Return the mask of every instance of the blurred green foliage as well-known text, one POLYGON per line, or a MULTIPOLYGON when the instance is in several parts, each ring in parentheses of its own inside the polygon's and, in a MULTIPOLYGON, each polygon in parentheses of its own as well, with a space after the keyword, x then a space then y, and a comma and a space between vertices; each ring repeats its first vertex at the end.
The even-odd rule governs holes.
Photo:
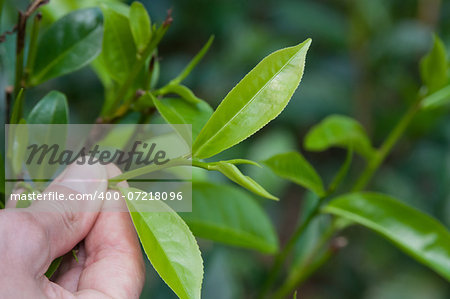
MULTIPOLYGON (((307 131, 329 114, 342 114, 354 117, 361 122, 377 147, 415 97, 420 86, 419 60, 432 46, 432 31, 439 35, 448 50, 450 46, 450 0, 438 0, 296 0, 197 0, 143 1, 154 23, 164 20, 167 9, 172 8, 174 21, 159 49, 161 73, 160 86, 178 74, 213 33, 216 38, 208 54, 185 82, 197 95, 215 107, 231 88, 260 60, 275 49, 294 45, 310 36, 314 41, 309 52, 302 84, 283 113, 252 139, 219 155, 224 159, 240 156, 255 160, 264 160, 275 154, 300 149, 322 175, 327 185, 347 155, 345 150, 334 149, 321 153, 305 152, 302 147, 302 141, 307 131)), ((379 236, 361 227, 352 227, 342 234, 351 241, 346 248, 340 251, 299 290, 299 298, 384 298, 437 299, 450 298, 450 287, 444 279, 405 255, 379 236)), ((371 189, 404 199, 406 203, 430 214, 450 227, 450 115, 447 110, 439 112, 421 112, 376 176, 371 189)), ((270 265, 270 260, 248 251, 202 241, 205 263, 204 298, 245 298, 253 296, 263 280, 264 269, 270 265)), ((103 96, 100 82, 90 69, 85 68, 77 72, 41 85, 30 92, 31 101, 24 107, 27 114, 39 99, 55 86, 67 95, 71 106, 71 123, 92 123, 100 112, 103 96)), ((271 192, 283 200, 279 202, 263 201, 275 224, 283 243, 295 228, 298 215, 303 214, 314 197, 299 187, 281 181, 267 170, 253 176, 271 192)), ((143 298, 171 298, 175 296, 159 279, 154 271, 149 269, 143 298)), ((0 31, 12 28, 16 18, 15 10, 26 6, 28 1, 6 1, 0 31)), ((2 53, 0 85, 2 89, 12 83, 14 58, 2 53)), ((356 162, 350 171, 349 182, 362 169, 362 159, 355 157, 356 162)), ((1 51, 14 48, 14 36, 8 36, 1 51)), ((298 242, 303 242, 315 232, 310 232, 298 242)), ((44 23, 50 23, 49 14, 44 14, 44 23)), ((1 92, 0 99, 4 110, 4 96, 1 92)), ((310 230, 319 229, 319 220, 310 230)))

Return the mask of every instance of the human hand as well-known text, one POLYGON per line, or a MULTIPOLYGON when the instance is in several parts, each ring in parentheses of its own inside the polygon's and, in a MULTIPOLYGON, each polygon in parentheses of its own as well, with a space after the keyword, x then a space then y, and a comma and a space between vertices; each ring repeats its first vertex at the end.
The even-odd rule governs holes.
MULTIPOLYGON (((100 298, 139 298, 145 278, 145 268, 139 244, 129 213, 108 211, 100 200, 90 203, 90 211, 81 212, 75 209, 72 202, 34 202, 29 208, 0 210, 0 298, 100 298), (50 281, 45 275, 51 261, 65 254, 59 268, 50 281), (67 254, 79 243, 77 255, 78 263, 71 254, 67 254), (36 206, 45 204, 46 211, 37 211, 36 206)), ((107 179, 121 173, 114 165, 80 165, 72 164, 44 192, 78 193, 115 192, 107 189, 107 179), (73 184, 77 188, 72 187, 70 181, 83 179, 83 184, 73 184)))

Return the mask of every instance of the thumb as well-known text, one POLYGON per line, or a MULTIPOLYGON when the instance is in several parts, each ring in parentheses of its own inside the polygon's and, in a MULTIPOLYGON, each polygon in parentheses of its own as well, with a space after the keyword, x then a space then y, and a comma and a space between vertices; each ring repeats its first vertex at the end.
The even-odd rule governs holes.
POLYGON ((68 252, 77 244, 84 239, 94 224, 102 205, 102 201, 99 196, 107 191, 107 175, 106 168, 100 164, 88 165, 79 165, 75 163, 67 167, 65 171, 52 182, 42 195, 54 199, 58 196, 58 200, 48 200, 36 201, 26 210, 33 213, 35 219, 38 224, 47 234, 47 239, 42 242, 48 242, 48 259, 42 267, 41 271, 45 272, 49 264, 56 258, 68 252), (78 200, 84 198, 86 200, 78 200))

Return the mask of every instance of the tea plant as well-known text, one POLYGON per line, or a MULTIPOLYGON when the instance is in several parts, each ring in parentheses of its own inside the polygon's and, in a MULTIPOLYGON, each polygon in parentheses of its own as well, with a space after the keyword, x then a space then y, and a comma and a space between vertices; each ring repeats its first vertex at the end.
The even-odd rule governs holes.
MULTIPOLYGON (((349 116, 331 115, 312 128, 304 138, 304 148, 309 151, 324 151, 332 147, 347 149, 347 157, 332 181, 326 184, 311 164, 298 151, 279 154, 264 161, 237 159, 222 161, 205 161, 247 139, 280 114, 291 98, 302 78, 306 56, 311 40, 272 53, 255 66, 227 95, 215 110, 182 83, 207 52, 213 41, 213 36, 179 75, 162 86, 158 80, 160 67, 157 48, 173 21, 170 12, 162 24, 153 23, 142 3, 133 2, 130 7, 115 1, 81 1, 74 5, 78 8, 61 12, 62 18, 50 10, 44 11, 48 22, 55 20, 47 29, 41 31, 42 15, 39 9, 48 1, 36 0, 19 17, 16 27, 2 35, 2 40, 10 38, 11 33, 17 35, 15 54, 15 74, 12 88, 7 88, 7 117, 10 123, 51 124, 69 124, 67 96, 55 90, 43 97, 28 115, 23 114, 28 89, 87 66, 92 68, 103 84, 105 99, 96 123, 118 123, 130 112, 140 112, 139 123, 148 123, 157 111, 168 124, 192 124, 192 157, 175 158, 168 166, 187 165, 221 173, 235 184, 224 185, 206 181, 193 181, 193 213, 156 213, 130 212, 135 227, 148 258, 165 283, 181 298, 200 298, 203 277, 203 262, 195 236, 268 254, 274 256, 274 263, 260 292, 260 297, 282 298, 290 294, 330 258, 340 245, 335 236, 349 225, 362 225, 380 234, 413 258, 450 280, 450 233, 442 224, 425 214, 386 194, 363 191, 414 118, 421 110, 439 109, 450 102, 449 66, 446 50, 439 38, 435 35, 433 47, 420 63, 423 85, 416 99, 379 147, 374 147, 360 124, 349 116), (265 212, 249 193, 237 188, 236 184, 259 196, 274 200, 279 200, 237 167, 241 164, 268 167, 277 175, 314 192, 316 199, 290 239, 281 249, 274 228, 265 212), (284 267, 299 239, 313 222, 320 217, 326 221, 326 228, 303 257, 297 258, 282 279, 284 267), (366 160, 366 167, 355 181, 351 190, 343 191, 341 187, 356 154, 366 160), (164 238, 167 231, 172 233, 171 239, 164 238)), ((111 181, 111 187, 116 188, 116 182, 129 179, 156 170, 152 165, 121 174, 111 181)), ((137 191, 131 188, 119 188, 124 193, 137 191)), ((161 209, 171 210, 160 201, 161 209)), ((12 160, 20 158, 20 150, 12 160)))

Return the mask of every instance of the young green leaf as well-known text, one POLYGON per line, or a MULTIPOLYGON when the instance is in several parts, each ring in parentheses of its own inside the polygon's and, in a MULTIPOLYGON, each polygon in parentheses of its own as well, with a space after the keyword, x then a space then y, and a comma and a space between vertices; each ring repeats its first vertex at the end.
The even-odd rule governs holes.
POLYGON ((446 105, 450 104, 450 85, 447 86, 439 90, 424 98, 421 103, 423 109, 436 109, 446 105))
MULTIPOLYGON (((157 272, 172 290, 176 293, 179 298, 200 298, 201 294, 201 287, 203 276, 203 263, 200 251, 194 237, 186 224, 179 215, 164 203, 160 201, 155 201, 151 203, 158 206, 158 210, 162 210, 162 212, 140 212, 136 206, 136 201, 127 200, 127 204, 130 210, 131 217, 145 252, 148 258, 157 272)), ((120 191, 127 197, 128 192, 141 192, 140 190, 132 188, 120 188, 120 191)))
POLYGON ((91 62, 101 52, 102 46, 102 38, 103 30, 102 26, 103 20, 101 10, 97 8, 89 8, 72 12, 55 22, 42 36, 39 40, 37 48, 37 54, 30 81, 30 85, 36 85, 48 80, 77 70, 91 62))
POLYGON ((213 113, 213 109, 206 102, 202 101, 196 104, 187 103, 181 99, 167 98, 160 100, 154 97, 153 96, 153 101, 158 111, 161 115, 168 123, 173 124, 192 124, 192 138, 189 143, 198 135, 201 129, 213 113))
POLYGON ((229 163, 235 165, 245 164, 250 165, 256 166, 261 168, 261 165, 254 161, 247 159, 233 159, 224 161, 221 162, 229 163))
POLYGON ((364 129, 357 121, 347 116, 336 115, 332 115, 327 117, 321 122, 310 130, 306 136, 304 142, 305 148, 310 151, 322 151, 332 147, 352 148, 363 157, 370 159, 375 152, 371 145, 369 138, 368 138, 364 129))
POLYGON ((214 39, 214 36, 211 36, 207 42, 197 54, 177 77, 171 80, 169 84, 173 85, 177 85, 183 81, 191 72, 200 61, 207 52, 209 49, 214 39))
MULTIPOLYGON (((67 124, 69 121, 69 110, 66 97, 65 95, 57 91, 51 91, 38 102, 28 116, 27 121, 28 124, 67 124)), ((33 134, 30 134, 31 143, 46 144, 50 146, 56 144, 63 146, 65 145, 65 136, 61 135, 61 131, 53 127, 49 127, 44 130, 33 130, 33 134)), ((39 179, 46 179, 51 178, 54 173, 58 168, 58 164, 49 163, 50 156, 46 155, 41 165, 27 165, 28 170, 30 173, 32 178, 39 179)), ((42 181, 36 184, 41 188, 45 185, 42 181)))
POLYGON ((129 17, 131 30, 136 46, 139 52, 142 52, 150 41, 152 34, 151 25, 151 21, 146 9, 140 2, 132 2, 130 9, 130 13, 129 17))
POLYGON ((29 135, 25 120, 21 119, 18 124, 20 126, 10 127, 9 130, 9 143, 7 155, 9 161, 10 161, 12 168, 14 174, 18 174, 21 172, 24 162, 27 150, 28 138, 29 135))
POLYGON ((194 142, 193 151, 194 156, 201 159, 210 157, 240 142, 256 132, 273 119, 284 109, 299 84, 303 74, 306 54, 311 42, 310 38, 299 45, 274 52, 265 58, 236 85, 223 100, 194 142))
POLYGON ((234 182, 254 193, 263 197, 274 200, 278 200, 278 198, 267 192, 264 188, 251 178, 249 176, 245 176, 235 165, 226 161, 212 162, 208 163, 195 160, 193 160, 191 165, 209 170, 213 170, 218 171, 234 182))
POLYGON ((299 152, 289 152, 276 155, 262 162, 262 163, 266 165, 276 174, 281 177, 289 180, 314 192, 319 196, 323 196, 325 193, 323 186, 322 180, 313 167, 299 152))
POLYGON ((160 89, 156 91, 156 95, 163 95, 172 93, 178 95, 187 102, 189 103, 196 104, 202 102, 202 100, 195 96, 195 94, 187 87, 183 85, 177 85, 169 84, 160 89))
POLYGON ((278 249, 278 240, 274 229, 269 219, 262 208, 256 203, 254 199, 241 189, 226 185, 221 185, 204 182, 198 182, 193 184, 192 189, 192 212, 180 214, 187 223, 195 236, 212 240, 235 246, 252 249, 271 254, 275 253, 278 249))
POLYGON ((24 103, 25 95, 23 87, 19 92, 14 102, 14 104, 10 122, 10 124, 18 124, 21 118, 22 118, 24 103))
POLYGON ((51 91, 38 102, 28 116, 27 121, 28 124, 67 124, 69 119, 68 106, 67 100, 65 95, 57 91, 51 91))
POLYGON ((431 94, 442 88, 443 86, 447 85, 449 81, 448 70, 448 66, 447 55, 446 50, 444 44, 440 38, 436 34, 433 37, 433 46, 430 52, 425 56, 423 58, 420 63, 420 70, 423 83, 427 86, 428 90, 428 94, 431 94))
POLYGON ((127 17, 109 8, 103 8, 102 10, 105 18, 104 25, 103 48, 101 58, 110 76, 115 80, 119 82, 123 82, 131 70, 136 60, 136 52, 137 52, 130 26, 130 23, 127 17))
POLYGON ((369 228, 377 232, 391 241, 397 246, 415 259, 431 268, 450 281, 450 233, 441 223, 429 216, 417 210, 406 205, 387 195, 374 193, 351 193, 339 197, 331 201, 323 210, 323 212, 330 213, 353 221, 369 228))

